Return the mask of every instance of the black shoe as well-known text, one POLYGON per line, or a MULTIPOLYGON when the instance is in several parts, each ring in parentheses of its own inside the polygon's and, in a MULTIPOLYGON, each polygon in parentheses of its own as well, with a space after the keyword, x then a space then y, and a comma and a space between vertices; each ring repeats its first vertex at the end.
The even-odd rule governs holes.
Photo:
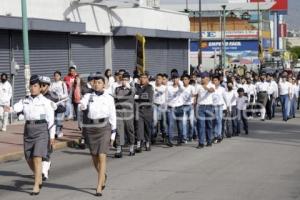
POLYGON ((166 145, 170 147, 173 147, 175 145, 171 142, 167 142, 167 144, 166 145))
POLYGON ((204 144, 198 144, 197 149, 201 149, 204 148, 204 144))
POLYGON ((143 148, 139 147, 136 149, 136 153, 142 153, 142 149, 143 148))
POLYGON ((212 143, 216 144, 218 140, 219 139, 215 138, 212 140, 212 143))
POLYGON ((95 196, 101 197, 102 195, 102 193, 96 192, 95 196))
POLYGON ((123 156, 121 151, 120 153, 116 153, 115 156, 115 158, 122 158, 123 156))
POLYGON ((146 146, 145 151, 151 151, 151 146, 147 147, 146 146))
POLYGON ((207 146, 208 147, 212 147, 212 143, 207 143, 206 147, 207 146))
POLYGON ((217 143, 221 143, 222 141, 222 139, 220 137, 218 140, 217 138, 217 143))
POLYGON ((47 176, 46 178, 44 174, 42 174, 42 181, 47 181, 47 176))
POLYGON ((245 134, 248 135, 248 131, 249 130, 245 131, 245 134))
POLYGON ((183 143, 181 142, 179 142, 175 145, 178 146, 182 146, 183 143))
POLYGON ((131 152, 130 151, 129 156, 135 156, 135 152, 133 152, 135 151, 131 152))
POLYGON ((39 195, 40 192, 31 192, 30 194, 31 196, 35 196, 39 195))

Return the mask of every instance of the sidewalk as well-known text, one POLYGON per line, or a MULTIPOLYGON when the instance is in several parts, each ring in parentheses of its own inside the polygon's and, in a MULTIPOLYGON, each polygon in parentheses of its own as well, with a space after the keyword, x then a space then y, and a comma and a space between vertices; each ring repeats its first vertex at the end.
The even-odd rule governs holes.
MULTIPOLYGON (((0 132, 0 163, 10 161, 22 159, 24 157, 23 144, 23 134, 24 124, 12 124, 14 125, 9 125, 6 132, 0 132)), ((64 137, 60 138, 56 140, 55 149, 60 149, 64 148, 68 146, 73 146, 75 142, 78 142, 81 136, 81 132, 79 131, 77 127, 78 127, 77 122, 71 121, 67 121, 63 123, 65 124, 63 129, 64 137)))

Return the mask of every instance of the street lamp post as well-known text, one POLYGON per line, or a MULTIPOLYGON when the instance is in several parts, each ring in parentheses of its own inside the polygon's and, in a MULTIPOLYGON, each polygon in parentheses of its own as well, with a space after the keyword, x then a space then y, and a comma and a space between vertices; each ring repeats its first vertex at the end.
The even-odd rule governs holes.
POLYGON ((223 18, 222 33, 221 32, 222 36, 222 67, 225 68, 226 66, 226 5, 222 5, 223 13, 223 18))
POLYGON ((203 1, 199 0, 199 40, 198 55, 198 66, 200 69, 200 67, 202 63, 202 2, 203 1))
POLYGON ((28 95, 30 94, 29 85, 30 77, 30 73, 29 54, 29 50, 28 31, 28 25, 27 8, 27 4, 26 0, 21 0, 22 8, 22 26, 23 40, 23 44, 24 62, 24 71, 25 83, 25 87, 26 95, 28 95))

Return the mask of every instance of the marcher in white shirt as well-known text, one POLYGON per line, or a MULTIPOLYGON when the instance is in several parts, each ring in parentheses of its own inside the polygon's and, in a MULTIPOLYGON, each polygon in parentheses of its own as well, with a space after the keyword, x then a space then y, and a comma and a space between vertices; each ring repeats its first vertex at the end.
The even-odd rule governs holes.
POLYGON ((6 111, 5 110, 10 107, 10 103, 12 96, 12 89, 11 85, 8 81, 8 76, 6 73, 2 73, 1 75, 0 90, 0 125, 1 131, 6 131, 6 128, 8 123, 8 119, 9 113, 6 111))
POLYGON ((116 116, 116 111, 115 107, 114 98, 106 92, 104 91, 105 87, 105 77, 98 75, 94 77, 94 81, 93 86, 94 92, 90 94, 90 93, 87 94, 82 98, 80 106, 81 110, 87 110, 87 116, 88 118, 86 123, 85 132, 87 143, 90 149, 90 152, 92 156, 95 168, 98 173, 98 183, 96 191, 96 196, 102 196, 102 192, 105 187, 106 177, 106 166, 107 154, 109 150, 110 145, 114 143, 116 132, 116 125, 117 121, 116 116))
POLYGON ((249 109, 248 113, 248 117, 251 118, 253 117, 253 112, 254 106, 256 102, 257 97, 257 93, 255 85, 254 85, 252 80, 250 79, 252 78, 247 78, 248 92, 248 100, 249 104, 248 111, 249 109))
POLYGON ((205 139, 206 139, 207 146, 212 146, 212 132, 213 128, 212 124, 213 116, 213 94, 215 91, 215 87, 210 81, 210 76, 208 72, 203 72, 201 75, 201 83, 203 83, 196 88, 197 94, 197 109, 198 113, 196 113, 197 119, 197 126, 199 143, 197 148, 202 148, 204 147, 205 139))
POLYGON ((284 75, 282 75, 281 80, 279 83, 279 92, 281 103, 282 109, 283 121, 287 121, 289 117, 289 113, 290 109, 289 110, 290 101, 290 97, 292 90, 292 85, 291 83, 287 81, 287 77, 284 75))
POLYGON ((226 136, 230 138, 232 136, 237 136, 237 110, 236 106, 237 100, 238 95, 236 90, 233 89, 233 83, 230 81, 228 81, 227 84, 227 89, 225 92, 225 101, 227 109, 226 121, 228 121, 229 122, 225 123, 227 136, 226 134, 226 136), (228 119, 229 117, 229 121, 228 119))
POLYGON ((167 102, 168 110, 167 108, 168 120, 168 141, 167 145, 170 147, 174 146, 173 145, 172 140, 173 140, 174 132, 174 128, 175 122, 177 125, 178 135, 178 139, 177 143, 179 144, 182 142, 180 141, 182 134, 182 130, 183 104, 182 91, 183 91, 179 84, 180 78, 179 80, 179 75, 175 73, 173 73, 171 78, 173 82, 173 85, 169 85, 167 88, 167 102))
POLYGON ((219 75, 215 75, 212 80, 214 85, 215 85, 215 91, 213 94, 213 99, 214 111, 215 117, 213 122, 214 132, 213 130, 214 136, 213 142, 216 143, 220 143, 222 140, 222 130, 223 112, 223 107, 225 103, 225 99, 224 101, 225 95, 225 88, 223 88, 220 84, 220 79, 219 75))
POLYGON ((166 122, 166 100, 167 88, 163 83, 163 74, 157 74, 155 83, 152 85, 154 90, 153 101, 153 128, 152 143, 155 143, 159 132, 158 128, 160 128, 161 134, 162 132, 162 137, 165 138, 166 136, 166 127, 167 129, 166 122))
POLYGON ((296 116, 297 106, 297 102, 299 95, 299 87, 298 85, 295 77, 293 77, 292 80, 292 84, 291 88, 292 86, 291 93, 291 105, 290 114, 290 118, 295 118, 296 116))
POLYGON ((246 97, 245 96, 243 88, 239 88, 237 92, 238 92, 237 105, 238 117, 237 130, 237 134, 238 136, 241 132, 240 131, 241 127, 241 123, 243 123, 243 127, 246 135, 248 135, 248 125, 247 112, 246 114, 248 103, 248 98, 246 97))
POLYGON ((261 120, 264 121, 265 119, 266 111, 266 107, 268 99, 268 92, 270 85, 266 80, 266 74, 264 73, 262 73, 260 79, 261 77, 261 81, 256 83, 257 91, 257 103, 260 104, 260 108, 261 120))
POLYGON ((190 141, 192 141, 193 137, 194 127, 194 106, 195 102, 196 90, 194 86, 190 84, 190 76, 187 74, 185 74, 181 77, 183 84, 182 90, 183 90, 182 94, 183 102, 183 142, 190 141))

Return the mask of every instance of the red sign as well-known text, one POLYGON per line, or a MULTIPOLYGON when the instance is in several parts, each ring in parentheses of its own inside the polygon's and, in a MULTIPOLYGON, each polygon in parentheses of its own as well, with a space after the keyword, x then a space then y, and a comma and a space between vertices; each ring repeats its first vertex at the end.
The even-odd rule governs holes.
POLYGON ((287 37, 287 24, 279 24, 279 37, 287 37))
POLYGON ((288 9, 288 0, 276 0, 276 2, 274 6, 273 6, 271 10, 274 11, 287 11, 288 9))

